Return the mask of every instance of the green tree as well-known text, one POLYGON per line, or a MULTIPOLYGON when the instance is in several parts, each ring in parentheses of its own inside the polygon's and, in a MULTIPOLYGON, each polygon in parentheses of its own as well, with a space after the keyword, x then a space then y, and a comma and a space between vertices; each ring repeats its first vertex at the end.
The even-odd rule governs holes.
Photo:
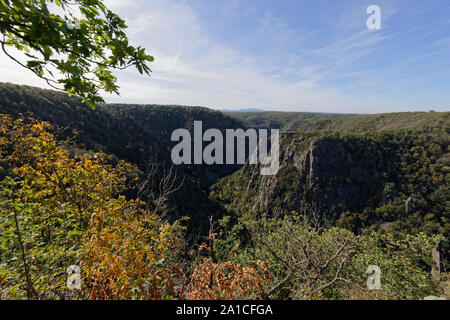
POLYGON ((54 88, 64 90, 70 94, 78 94, 93 107, 104 100, 99 96, 99 90, 118 94, 117 78, 111 72, 115 69, 124 69, 130 66, 136 67, 141 74, 147 74, 151 72, 147 64, 155 59, 146 53, 144 48, 131 46, 124 31, 127 27, 124 20, 107 8, 101 0, 83 0, 79 1, 59 0, 0 0, 0 42, 3 52, 10 58, 43 79, 54 88), (25 53, 27 61, 21 61, 10 52, 8 48, 15 48, 25 53))
POLYGON ((219 259, 231 259, 243 264, 258 260, 265 261, 272 283, 265 283, 260 294, 262 298, 277 299, 389 299, 397 300, 410 299, 421 299, 428 295, 442 295, 438 282, 431 281, 428 270, 431 265, 430 258, 432 248, 445 239, 440 235, 429 236, 422 232, 412 235, 402 232, 384 230, 373 227, 357 235, 351 231, 336 227, 326 227, 316 223, 313 215, 305 216, 294 213, 281 219, 262 217, 258 220, 241 218, 231 230, 223 234, 225 238, 216 240, 214 250, 219 259), (381 287, 375 291, 367 289, 368 269, 372 264, 381 269, 381 287))

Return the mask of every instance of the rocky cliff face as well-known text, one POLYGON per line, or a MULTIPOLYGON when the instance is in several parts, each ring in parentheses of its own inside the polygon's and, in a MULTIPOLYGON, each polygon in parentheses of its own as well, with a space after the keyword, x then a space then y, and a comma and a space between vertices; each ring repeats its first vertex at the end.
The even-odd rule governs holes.
POLYGON ((349 133, 325 131, 284 133, 281 137, 280 154, 280 168, 275 176, 261 176, 258 167, 249 165, 220 181, 212 187, 210 196, 221 203, 230 214, 253 218, 265 214, 272 216, 290 215, 293 211, 306 214, 312 207, 328 223, 353 230, 357 230, 375 224, 383 228, 406 228, 411 232, 423 231, 448 235, 450 231, 448 216, 448 175, 449 161, 447 128, 438 128, 430 132, 413 130, 374 131, 357 133, 349 133))
POLYGON ((315 190, 316 199, 324 201, 329 206, 337 205, 344 202, 348 204, 353 204, 355 208, 361 208, 367 200, 368 194, 373 184, 378 176, 378 172, 376 162, 376 148, 369 145, 365 149, 363 154, 356 154, 349 151, 341 141, 324 139, 315 141, 308 152, 310 155, 310 162, 308 178, 308 182, 311 189, 315 190))
POLYGON ((307 137, 299 136, 285 138, 282 144, 282 151, 280 157, 280 170, 276 176, 259 176, 259 169, 254 166, 246 166, 243 170, 240 181, 246 183, 246 194, 255 193, 251 210, 258 212, 266 212, 272 215, 281 215, 299 210, 303 202, 314 203, 328 211, 333 208, 337 208, 360 211, 374 193, 381 193, 383 186, 378 183, 379 174, 376 160, 379 152, 376 146, 369 143, 362 150, 352 150, 345 141, 336 138, 324 137, 307 137))

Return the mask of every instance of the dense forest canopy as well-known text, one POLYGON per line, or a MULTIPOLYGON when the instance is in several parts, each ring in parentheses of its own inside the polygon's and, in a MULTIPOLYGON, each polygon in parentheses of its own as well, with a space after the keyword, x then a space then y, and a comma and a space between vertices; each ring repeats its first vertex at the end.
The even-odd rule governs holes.
MULTIPOLYGON (((49 122, 55 126, 55 134, 61 139, 76 137, 76 146, 69 147, 72 153, 77 154, 88 151, 103 152, 112 155, 118 160, 125 160, 137 165, 144 175, 147 174, 149 161, 159 163, 158 175, 162 175, 164 171, 169 172, 172 165, 170 155, 170 150, 174 143, 170 141, 171 132, 178 128, 191 128, 194 120, 203 121, 204 128, 241 128, 240 123, 218 112, 207 108, 195 107, 144 105, 98 105, 94 111, 78 98, 70 97, 63 93, 31 87, 8 84, 0 84, 0 113, 23 117, 31 115, 36 118, 49 122)), ((210 215, 219 216, 222 209, 208 199, 207 187, 218 179, 236 171, 237 166, 191 166, 179 166, 174 173, 177 184, 182 184, 178 192, 171 194, 168 200, 172 215, 179 217, 186 216, 199 217, 190 224, 196 229, 207 230, 207 220, 210 215), (189 199, 198 199, 197 203, 189 199)))

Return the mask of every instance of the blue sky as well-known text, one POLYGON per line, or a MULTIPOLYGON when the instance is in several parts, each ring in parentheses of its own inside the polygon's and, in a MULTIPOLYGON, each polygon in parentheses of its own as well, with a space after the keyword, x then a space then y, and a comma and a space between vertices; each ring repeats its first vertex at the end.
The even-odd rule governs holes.
MULTIPOLYGON (((151 65, 153 72, 152 77, 143 77, 133 70, 117 73, 121 87, 121 96, 105 96, 108 102, 119 102, 197 105, 220 109, 257 108, 285 111, 302 111, 368 113, 423 110, 450 111, 450 0, 347 0, 343 1, 319 0, 220 0, 109 0, 104 2, 125 18, 129 26, 129 35, 133 43, 145 46, 156 59, 151 65), (378 5, 381 10, 381 30, 367 30, 366 21, 369 16, 366 12, 368 5, 378 5)), ((7 62, 2 56, 0 63, 0 80, 44 86, 42 82, 7 62)))

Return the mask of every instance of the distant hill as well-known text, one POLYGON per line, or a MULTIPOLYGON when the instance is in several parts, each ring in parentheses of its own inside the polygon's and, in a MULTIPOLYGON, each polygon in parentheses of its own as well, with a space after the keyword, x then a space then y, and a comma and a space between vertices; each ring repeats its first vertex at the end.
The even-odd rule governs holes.
POLYGON ((245 126, 255 128, 263 128, 296 129, 301 128, 305 125, 317 120, 325 120, 348 116, 346 115, 319 113, 293 112, 282 112, 271 111, 267 112, 235 112, 228 114, 233 118, 243 123, 245 126))
POLYGON ((255 108, 250 108, 246 109, 238 109, 234 110, 230 109, 221 109, 220 111, 224 113, 228 113, 245 112, 267 112, 266 110, 255 108))
POLYGON ((437 127, 449 120, 450 112, 414 112, 392 113, 364 115, 350 114, 316 113, 296 112, 236 112, 228 114, 248 127, 261 128, 278 128, 284 131, 294 131, 298 130, 307 131, 312 131, 326 129, 344 131, 359 131, 410 128, 424 128, 437 127))

